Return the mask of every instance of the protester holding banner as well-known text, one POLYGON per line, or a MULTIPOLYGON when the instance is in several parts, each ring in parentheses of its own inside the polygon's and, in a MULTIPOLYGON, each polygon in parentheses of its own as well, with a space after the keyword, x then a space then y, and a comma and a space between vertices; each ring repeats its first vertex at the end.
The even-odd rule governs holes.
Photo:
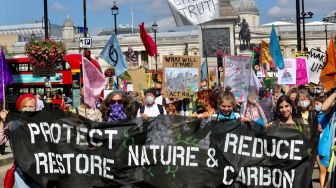
POLYGON ((254 91, 250 91, 247 98, 247 102, 244 108, 243 107, 242 121, 248 123, 256 122, 261 125, 267 127, 268 125, 267 119, 263 110, 257 101, 257 95, 254 91))
MULTIPOLYGON (((14 162, 14 168, 8 170, 6 175, 5 180, 7 183, 9 178, 14 179, 14 187, 26 188, 33 187, 40 187, 30 178, 26 175, 24 173, 19 166, 17 166, 14 162), (10 174, 10 176, 7 175, 8 174, 10 174)), ((16 106, 18 111, 23 112, 32 112, 36 111, 36 99, 34 95, 30 94, 24 94, 17 99, 16 106)), ((14 129, 19 127, 18 125, 14 125, 14 129)), ((0 119, 4 119, 7 117, 5 116, 0 119)))
MULTIPOLYGON (((304 120, 308 122, 312 125, 315 121, 316 123, 316 115, 314 112, 312 107, 311 106, 311 101, 309 93, 304 89, 300 89, 298 92, 297 98, 296 101, 298 105, 298 108, 299 112, 304 120)), ((295 107, 295 104, 294 105, 295 107)))
POLYGON ((137 115, 137 117, 141 117, 144 120, 148 120, 148 118, 160 116, 159 115, 167 114, 167 113, 163 106, 159 104, 156 104, 155 101, 156 91, 153 89, 148 89, 146 92, 145 99, 144 103, 145 103, 144 107, 142 107, 138 110, 137 115))
POLYGON ((211 117, 211 115, 215 113, 216 104, 215 99, 211 90, 202 90, 204 91, 197 92, 196 107, 195 111, 192 115, 192 117, 195 117, 205 119, 211 117))
POLYGON ((18 111, 36 111, 36 99, 34 95, 30 94, 25 94, 18 98, 18 99, 16 103, 16 107, 18 111))
POLYGON ((228 121, 237 120, 239 117, 240 119, 240 114, 234 112, 234 108, 236 105, 235 97, 233 93, 230 91, 227 90, 225 91, 219 95, 217 100, 218 108, 216 114, 217 112, 217 120, 220 121, 228 121))
POLYGON ((274 125, 273 124, 279 125, 277 124, 285 124, 289 126, 293 125, 297 130, 302 131, 302 125, 307 123, 308 122, 304 121, 300 114, 297 113, 297 111, 293 110, 295 107, 290 99, 287 95, 283 95, 285 96, 281 96, 278 100, 276 106, 275 116, 273 122, 270 124, 274 125))
POLYGON ((133 100, 130 96, 125 95, 125 93, 121 91, 114 91, 107 96, 103 103, 103 104, 101 108, 103 119, 103 121, 110 123, 114 123, 120 120, 124 120, 131 119, 135 118, 135 104, 133 100))

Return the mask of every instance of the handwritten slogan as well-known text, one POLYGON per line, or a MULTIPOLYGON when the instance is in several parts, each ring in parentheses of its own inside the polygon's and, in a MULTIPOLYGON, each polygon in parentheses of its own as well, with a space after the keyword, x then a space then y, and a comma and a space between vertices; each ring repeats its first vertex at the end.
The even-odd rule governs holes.
POLYGON ((326 54, 322 52, 320 52, 312 48, 308 57, 307 63, 308 69, 309 81, 314 84, 319 84, 320 80, 320 75, 323 68, 323 64, 325 60, 326 56, 326 54))
POLYGON ((164 80, 164 96, 170 98, 189 98, 191 93, 198 91, 198 83, 200 79, 200 56, 164 56, 164 66, 163 70, 164 80))
POLYGON ((195 25, 203 23, 214 19, 218 17, 219 17, 219 0, 168 0, 168 3, 171 9, 173 15, 176 22, 177 26, 190 25, 195 25))
POLYGON ((225 75, 224 83, 224 87, 229 86, 232 88, 232 92, 233 92, 237 100, 246 100, 250 84, 251 64, 251 57, 243 56, 225 56, 225 60, 224 77, 225 75))

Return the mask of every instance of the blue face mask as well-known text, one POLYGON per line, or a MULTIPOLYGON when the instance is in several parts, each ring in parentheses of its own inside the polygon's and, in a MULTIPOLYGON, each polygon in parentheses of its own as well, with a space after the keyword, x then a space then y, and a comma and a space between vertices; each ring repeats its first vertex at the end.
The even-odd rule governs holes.
POLYGON ((127 119, 127 115, 124 113, 123 109, 123 105, 118 103, 115 103, 110 105, 110 112, 108 118, 108 123, 112 123, 118 120, 125 120, 127 119))

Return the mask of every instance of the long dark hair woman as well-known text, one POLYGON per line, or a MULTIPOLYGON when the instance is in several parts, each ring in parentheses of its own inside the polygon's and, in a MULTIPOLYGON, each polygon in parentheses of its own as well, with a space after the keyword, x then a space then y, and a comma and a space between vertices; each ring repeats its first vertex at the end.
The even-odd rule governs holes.
POLYGON ((274 126, 274 123, 291 125, 302 126, 302 125, 308 123, 306 122, 305 122, 300 114, 295 109, 295 107, 292 101, 289 96, 284 95, 279 98, 276 104, 275 114, 274 117, 275 117, 273 123, 272 123, 274 126))
POLYGON ((134 101, 133 102, 132 97, 126 95, 124 92, 120 91, 116 91, 111 93, 110 93, 103 102, 101 108, 102 116, 104 121, 109 123, 113 123, 117 121, 122 120, 132 119, 136 117, 134 101))

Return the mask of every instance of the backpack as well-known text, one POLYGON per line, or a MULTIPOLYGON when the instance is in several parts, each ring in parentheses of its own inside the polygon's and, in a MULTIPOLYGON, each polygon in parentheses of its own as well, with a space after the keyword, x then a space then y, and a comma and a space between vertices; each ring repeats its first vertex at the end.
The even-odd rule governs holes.
MULTIPOLYGON (((161 115, 163 115, 164 114, 164 110, 162 105, 158 104, 156 104, 158 108, 161 115)), ((140 109, 140 114, 144 113, 145 107, 146 106, 141 106, 140 109)))

